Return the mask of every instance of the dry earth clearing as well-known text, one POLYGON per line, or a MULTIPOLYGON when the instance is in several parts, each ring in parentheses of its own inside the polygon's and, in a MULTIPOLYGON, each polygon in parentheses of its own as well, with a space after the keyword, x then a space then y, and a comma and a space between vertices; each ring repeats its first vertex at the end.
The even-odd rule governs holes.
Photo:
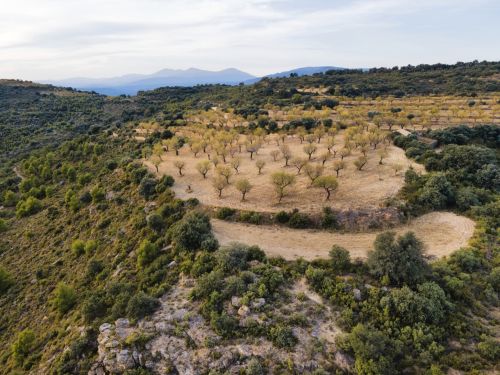
MULTIPOLYGON (((278 226, 260 226, 229 222, 214 219, 212 222, 214 233, 221 244, 225 245, 232 242, 241 242, 250 245, 259 245, 269 256, 280 256, 288 260, 293 260, 301 257, 307 260, 311 260, 328 257, 328 252, 334 244, 344 247, 351 253, 351 257, 364 259, 372 248, 375 238, 381 231, 357 233, 343 233, 308 230, 291 229, 278 226)), ((475 226, 474 222, 468 218, 447 212, 433 212, 415 219, 408 224, 394 229, 399 235, 407 231, 412 231, 425 243, 427 256, 440 257, 445 256, 466 245, 473 234, 475 226)))
MULTIPOLYGON (((357 170, 353 163, 360 155, 360 151, 353 151, 352 155, 343 158, 347 167, 339 172, 338 186, 329 202, 325 202, 325 192, 319 188, 311 187, 311 182, 303 170, 298 176, 294 166, 283 167, 285 163, 282 157, 274 162, 270 152, 279 149, 275 142, 262 143, 262 148, 250 160, 250 154, 244 150, 234 156, 241 160, 240 172, 229 179, 233 182, 241 178, 247 178, 253 186, 252 190, 247 194, 246 201, 241 202, 241 195, 232 184, 222 192, 222 198, 218 198, 217 192, 212 185, 212 178, 215 173, 213 165, 205 180, 196 169, 197 163, 208 158, 202 151, 196 158, 187 145, 181 148, 177 157, 172 150, 162 156, 164 161, 159 165, 159 175, 169 174, 177 179, 173 189, 179 198, 184 199, 196 197, 205 205, 217 207, 226 206, 239 209, 266 212, 276 212, 296 208, 306 212, 320 212, 325 205, 338 209, 376 208, 381 206, 386 199, 395 196, 404 183, 404 172, 411 166, 419 171, 423 171, 423 167, 407 158, 402 150, 394 146, 379 145, 377 149, 370 148, 367 155, 368 163, 361 171, 357 170), (296 183, 289 190, 289 194, 278 204, 275 191, 271 181, 271 174, 277 171, 285 171, 297 176, 296 183), (381 166, 379 163, 378 150, 383 147, 387 147, 388 155, 381 166), (178 171, 174 164, 176 160, 185 161, 183 176, 179 176, 178 171), (264 160, 266 164, 259 175, 255 164, 256 160, 264 160), (402 169, 396 174, 393 166, 400 165, 402 169)), ((299 137, 289 136, 286 141, 294 156, 308 158, 303 149, 307 142, 300 143, 299 137)), ((326 137, 320 144, 314 143, 318 150, 310 163, 314 165, 320 165, 319 155, 327 152, 326 137)), ((334 175, 333 162, 341 159, 338 155, 325 163, 324 175, 334 175)), ((341 133, 335 137, 338 150, 343 143, 343 137, 341 133)), ((148 160, 146 164, 152 172, 156 172, 155 167, 148 160)), ((228 156, 226 165, 230 166, 232 158, 228 156)))

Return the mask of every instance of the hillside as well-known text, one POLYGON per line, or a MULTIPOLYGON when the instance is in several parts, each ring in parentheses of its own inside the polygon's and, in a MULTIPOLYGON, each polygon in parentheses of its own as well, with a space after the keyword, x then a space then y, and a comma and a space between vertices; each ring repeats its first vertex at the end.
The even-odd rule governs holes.
POLYGON ((330 71, 312 76, 269 78, 247 86, 206 85, 193 87, 164 87, 129 97, 113 97, 21 81, 0 81, 0 374, 344 374, 490 374, 498 372, 500 331, 500 249, 498 244, 500 175, 500 113, 499 62, 485 62, 365 71, 330 71))

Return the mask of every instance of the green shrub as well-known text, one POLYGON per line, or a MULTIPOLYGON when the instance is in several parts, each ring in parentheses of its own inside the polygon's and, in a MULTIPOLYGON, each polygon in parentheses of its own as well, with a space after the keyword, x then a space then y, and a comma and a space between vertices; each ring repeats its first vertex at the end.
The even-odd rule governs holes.
POLYGON ((94 240, 87 240, 85 243, 84 250, 86 255, 89 256, 93 254, 96 251, 97 247, 97 242, 94 240))
POLYGON ((140 245, 137 251, 137 264, 138 268, 143 268, 152 262, 159 254, 159 250, 157 246, 153 243, 145 239, 140 245))
POLYGON ((90 323, 96 319, 105 316, 108 308, 105 297, 99 293, 90 295, 85 301, 82 306, 82 314, 85 322, 90 323))
POLYGON ((17 205, 18 199, 17 195, 12 191, 10 190, 6 190, 3 196, 3 202, 6 207, 13 207, 17 205))
POLYGON ((280 348, 284 348, 291 349, 297 344, 298 340, 293 333, 291 328, 282 324, 278 324, 270 328, 269 333, 269 337, 272 342, 276 346, 280 348))
POLYGON ((83 240, 77 239, 73 241, 71 245, 71 249, 72 253, 76 256, 81 256, 85 251, 85 243, 83 240))
POLYGON ((327 229, 335 229, 339 227, 337 217, 330 207, 324 207, 323 210, 320 223, 321 227, 327 229))
POLYGON ((6 221, 0 218, 0 233, 7 231, 8 227, 6 221))
POLYGON ((276 222, 280 223, 281 224, 285 224, 289 222, 291 214, 285 211, 281 211, 277 213, 274 218, 276 222))
POLYGON ((386 276, 393 285, 401 285, 405 283, 409 285, 414 285, 424 280, 429 270, 428 266, 423 257, 423 245, 421 241, 417 239, 412 232, 407 232, 406 234, 395 239, 395 232, 384 232, 376 237, 374 244, 374 250, 368 253, 368 259, 367 263, 373 275, 381 278, 386 276))
POLYGON ((148 295, 143 292, 139 292, 132 297, 129 301, 126 309, 127 315, 130 319, 138 320, 153 313, 160 305, 159 300, 148 295))
POLYGON ((292 214, 288 223, 288 225, 292 228, 298 228, 302 229, 304 228, 308 228, 312 226, 312 222, 310 218, 307 214, 305 214, 301 213, 297 211, 292 214))
POLYGON ((216 215, 217 218, 223 220, 227 219, 232 216, 236 213, 236 210, 228 207, 222 207, 217 210, 216 215))
POLYGON ((157 182, 154 178, 146 177, 144 177, 141 181, 139 187, 139 192, 145 199, 149 199, 156 194, 156 190, 157 182))
POLYGON ((91 193, 93 203, 98 203, 104 201, 105 197, 105 192, 99 186, 95 186, 90 192, 90 195, 91 193))
POLYGON ((19 217, 24 217, 32 215, 38 212, 42 209, 42 205, 41 202, 36 198, 31 196, 26 199, 27 200, 22 200, 17 203, 16 208, 16 216, 19 217))
POLYGON ((161 232, 165 226, 165 222, 160 214, 152 213, 154 214, 149 215, 146 220, 149 227, 156 232, 161 232))
POLYGON ((237 331, 238 323, 237 319, 233 317, 228 315, 224 312, 221 314, 216 313, 218 312, 212 311, 210 319, 210 323, 215 332, 225 338, 233 337, 237 331))
POLYGON ((334 271, 345 272, 350 268, 350 255, 348 251, 344 248, 336 245, 335 244, 329 252, 330 260, 331 264, 334 271))
POLYGON ((257 358, 254 357, 249 360, 246 367, 245 371, 245 375, 262 375, 266 374, 265 368, 264 367, 257 358))
POLYGON ((54 297, 52 300, 53 305, 60 314, 63 315, 72 309, 75 305, 77 301, 77 297, 76 293, 74 289, 61 282, 57 286, 54 293, 54 297))
POLYGON ((0 295, 7 291, 12 285, 13 283, 11 277, 7 271, 2 267, 0 267, 0 295))
POLYGON ((35 346, 36 337, 33 331, 29 329, 25 329, 19 333, 16 340, 12 346, 12 352, 14 360, 17 365, 22 365, 26 359, 32 352, 35 346))
POLYGON ((199 212, 193 211, 188 213, 179 221, 169 228, 167 235, 175 244, 179 249, 192 251, 201 249, 204 242, 208 240, 211 245, 211 248, 205 248, 205 250, 214 250, 214 247, 217 243, 212 233, 209 218, 206 214, 199 212))

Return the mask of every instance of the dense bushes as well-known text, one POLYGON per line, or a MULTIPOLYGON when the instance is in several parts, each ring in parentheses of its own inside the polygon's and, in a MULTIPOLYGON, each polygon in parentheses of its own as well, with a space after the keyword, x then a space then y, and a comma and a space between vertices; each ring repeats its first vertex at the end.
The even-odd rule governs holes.
POLYGON ((25 200, 22 200, 17 203, 16 208, 16 215, 19 217, 24 217, 32 215, 38 212, 42 209, 42 203, 37 198, 30 196, 25 200))
POLYGON ((193 251, 202 249, 207 250, 215 250, 218 246, 217 240, 216 240, 211 231, 211 225, 208 216, 202 213, 195 211, 191 211, 184 216, 183 219, 171 226, 167 233, 168 238, 181 250, 193 251))
POLYGON ((377 277, 386 278, 389 283, 396 285, 403 285, 401 284, 415 285, 424 279, 428 272, 428 268, 423 256, 423 244, 415 236, 411 231, 395 239, 395 232, 386 232, 377 236, 374 245, 374 250, 369 252, 367 263, 372 274, 377 277))

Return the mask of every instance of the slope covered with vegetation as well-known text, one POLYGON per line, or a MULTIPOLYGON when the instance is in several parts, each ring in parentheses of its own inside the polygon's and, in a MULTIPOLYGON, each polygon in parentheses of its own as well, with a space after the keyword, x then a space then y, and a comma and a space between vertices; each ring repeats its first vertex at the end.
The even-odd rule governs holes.
MULTIPOLYGON (((459 249, 448 258, 427 262, 421 241, 410 233, 397 237, 390 232, 378 236, 366 263, 351 259, 347 251, 334 245, 328 260, 292 261, 267 257, 259 248, 240 245, 220 247, 212 233, 209 219, 196 199, 178 200, 170 188, 176 183, 171 176, 154 177, 139 160, 162 138, 172 138, 171 126, 182 124, 188 110, 229 105, 245 116, 262 113, 264 104, 292 103, 295 88, 309 80, 331 87, 328 75, 273 80, 246 87, 210 86, 160 89, 131 98, 110 98, 23 83, 14 89, 11 83, 1 85, 3 92, 18 92, 4 103, 0 113, 4 134, 1 152, 10 162, 3 164, 0 191, 0 373, 78 374, 117 365, 130 374, 181 373, 186 364, 181 357, 152 351, 165 341, 190 354, 202 373, 330 373, 352 372, 362 374, 415 373, 441 374, 451 368, 471 374, 498 370, 500 259, 498 243, 500 173, 498 167, 498 126, 491 125, 433 130, 425 132, 442 146, 436 152, 417 135, 393 135, 394 143, 428 170, 424 175, 410 169, 405 176, 405 184, 395 203, 407 217, 445 208, 466 214, 477 222, 476 233, 467 248, 459 249), (117 341, 113 348, 101 346, 109 324, 127 317, 135 332, 117 341), (143 143, 133 139, 136 122, 148 119, 160 123, 161 131, 147 135, 143 143), (101 353, 118 346, 121 351, 138 353, 131 361, 102 363, 101 353), (157 324, 167 320, 168 308, 180 303, 186 304, 180 318, 163 330, 157 324), (28 139, 39 144, 40 148, 29 146, 28 139), (17 140, 15 129, 23 129, 17 140), (45 96, 42 90, 57 91, 45 96)), ((433 85, 436 93, 460 93, 465 89, 452 79, 466 71, 473 82, 465 91, 489 92, 491 81, 477 79, 498 73, 498 62, 426 69, 345 73, 346 85, 357 85, 364 76, 386 86, 394 76, 404 80, 376 94, 392 93, 430 73, 442 76, 448 86, 433 85)), ((301 96, 300 106, 310 106, 322 99, 312 94, 301 96)), ((428 94, 427 88, 417 88, 418 94, 428 94)), ((368 88, 360 93, 370 96, 368 88)))

